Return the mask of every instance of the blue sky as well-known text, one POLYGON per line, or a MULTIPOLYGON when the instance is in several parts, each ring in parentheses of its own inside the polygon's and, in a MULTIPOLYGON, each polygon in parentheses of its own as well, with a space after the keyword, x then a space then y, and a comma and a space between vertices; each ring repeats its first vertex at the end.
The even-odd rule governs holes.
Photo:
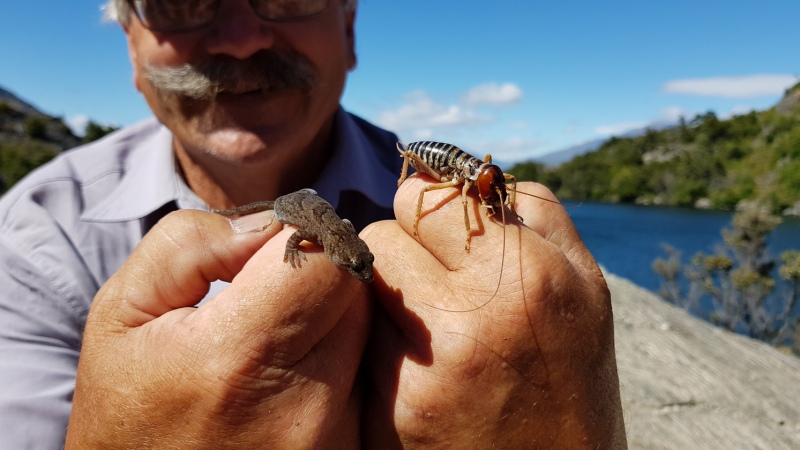
MULTIPOLYGON (((800 74, 800 33, 797 29, 800 1, 794 0, 604 0, 509 0, 494 2, 435 0, 361 0, 357 26, 358 67, 351 75, 342 101, 347 109, 397 132, 404 141, 427 139, 451 142, 479 156, 490 151, 496 159, 507 162, 523 160, 587 141, 711 110, 722 116, 771 107, 800 74)), ((104 124, 129 125, 151 116, 146 105, 133 87, 123 32, 115 25, 101 22, 100 0, 4 0, 0 10, 0 85, 49 113, 79 125, 88 118, 104 124)))

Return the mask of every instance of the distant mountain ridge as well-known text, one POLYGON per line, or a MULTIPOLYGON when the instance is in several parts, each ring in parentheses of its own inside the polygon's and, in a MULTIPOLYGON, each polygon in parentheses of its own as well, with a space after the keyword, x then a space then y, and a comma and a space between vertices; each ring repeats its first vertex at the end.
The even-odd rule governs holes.
POLYGON ((30 103, 22 99, 7 89, 0 87, 0 143, 10 144, 31 141, 36 141, 57 151, 61 151, 81 144, 81 139, 74 135, 62 118, 51 116, 40 111, 30 103))
POLYGON ((90 121, 84 138, 77 137, 60 117, 54 117, 42 112, 32 105, 7 89, 0 87, 0 195, 29 172, 53 158, 62 151, 96 139, 116 128, 97 125, 90 121))
POLYGON ((555 167, 542 164, 543 158, 514 166, 508 171, 521 180, 536 180, 548 186, 562 199, 686 206, 702 208, 733 209, 743 200, 756 201, 771 205, 775 212, 800 215, 800 82, 786 91, 784 96, 774 107, 721 120, 712 112, 697 115, 692 119, 681 119, 675 126, 659 129, 649 128, 635 136, 609 138, 592 151, 597 141, 560 152, 547 162, 556 162, 571 155, 577 155, 555 167))
POLYGON ((576 157, 599 149, 609 138, 600 138, 586 142, 559 150, 534 158, 533 161, 541 163, 548 167, 553 167, 566 162, 576 157))
POLYGON ((31 114, 40 113, 35 107, 16 96, 16 95, 0 86, 0 101, 4 101, 11 107, 16 110, 27 114, 31 114))
POLYGON ((576 157, 598 150, 604 144, 615 137, 632 138, 644 135, 649 130, 662 130, 676 126, 676 123, 668 123, 658 123, 651 126, 633 129, 626 132, 618 136, 612 136, 604 137, 592 140, 549 153, 532 159, 532 161, 541 163, 548 167, 554 167, 571 160, 576 157))

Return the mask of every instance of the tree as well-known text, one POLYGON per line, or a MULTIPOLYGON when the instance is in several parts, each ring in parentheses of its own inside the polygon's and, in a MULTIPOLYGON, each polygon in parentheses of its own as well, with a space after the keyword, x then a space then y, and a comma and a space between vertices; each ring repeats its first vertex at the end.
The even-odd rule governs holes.
MULTIPOLYGON (((768 256, 766 249, 767 236, 781 223, 781 218, 773 214, 767 205, 754 202, 744 202, 734 216, 731 228, 722 231, 725 247, 713 254, 697 253, 685 268, 683 273, 689 281, 689 291, 684 296, 680 282, 680 253, 670 246, 663 246, 668 258, 658 258, 653 264, 653 270, 663 278, 661 294, 662 298, 697 314, 701 312, 700 306, 702 298, 710 298, 713 308, 707 319, 720 326, 776 345, 791 342, 798 326, 797 319, 791 316, 800 295, 800 251, 787 251, 780 256, 784 264, 778 270, 779 277, 786 281, 786 288, 783 292, 773 293, 778 281, 772 276, 776 261, 768 256)), ((795 350, 800 352, 800 342, 794 342, 795 350)))
POLYGON ((541 174, 545 171, 544 165, 540 163, 531 161, 517 164, 508 171, 508 172, 516 177, 517 181, 540 181, 541 174))
POLYGON ((96 140, 101 138, 110 133, 117 130, 119 127, 109 126, 104 126, 96 123, 90 120, 86 127, 85 135, 83 139, 83 143, 88 143, 96 140))
POLYGON ((2 100, 1 102, 0 100, 0 118, 13 115, 16 111, 10 106, 6 100, 2 100))
POLYGON ((26 117, 23 125, 25 133, 30 137, 34 139, 45 139, 47 130, 47 122, 45 118, 41 116, 37 115, 31 115, 26 117))
POLYGON ((32 170, 52 159, 59 153, 59 149, 54 144, 31 140, 12 144, 6 144, 0 143, 0 195, 32 170))

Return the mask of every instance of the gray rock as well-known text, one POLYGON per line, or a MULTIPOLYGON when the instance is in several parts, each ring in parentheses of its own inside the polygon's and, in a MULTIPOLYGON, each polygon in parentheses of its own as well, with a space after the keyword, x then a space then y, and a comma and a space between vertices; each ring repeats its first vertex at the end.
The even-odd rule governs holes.
POLYGON ((694 207, 697 209, 711 209, 713 205, 711 200, 708 198, 701 198, 695 201, 694 207))
POLYGON ((800 200, 799 200, 791 207, 786 209, 781 213, 785 216, 799 216, 800 218, 800 200))
POLYGON ((624 279, 606 273, 614 307, 615 342, 629 449, 800 449, 800 359, 780 352, 767 344, 725 331, 689 315, 683 310, 668 304, 652 293, 624 279))

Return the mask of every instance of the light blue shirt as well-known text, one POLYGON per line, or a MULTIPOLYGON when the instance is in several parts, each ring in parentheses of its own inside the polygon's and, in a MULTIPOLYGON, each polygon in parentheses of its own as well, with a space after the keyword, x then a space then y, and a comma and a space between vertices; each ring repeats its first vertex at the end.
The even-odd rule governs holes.
MULTIPOLYGON (((164 214, 179 208, 209 209, 187 186, 176 169, 171 132, 154 119, 111 134, 100 141, 65 152, 15 185, 0 201, 0 449, 59 449, 63 447, 74 387, 83 329, 92 300, 99 288, 118 269, 144 235, 164 214)), ((334 126, 335 151, 318 180, 311 186, 359 229, 371 222, 393 217, 392 206, 401 161, 394 146, 397 137, 339 109, 334 126)))

